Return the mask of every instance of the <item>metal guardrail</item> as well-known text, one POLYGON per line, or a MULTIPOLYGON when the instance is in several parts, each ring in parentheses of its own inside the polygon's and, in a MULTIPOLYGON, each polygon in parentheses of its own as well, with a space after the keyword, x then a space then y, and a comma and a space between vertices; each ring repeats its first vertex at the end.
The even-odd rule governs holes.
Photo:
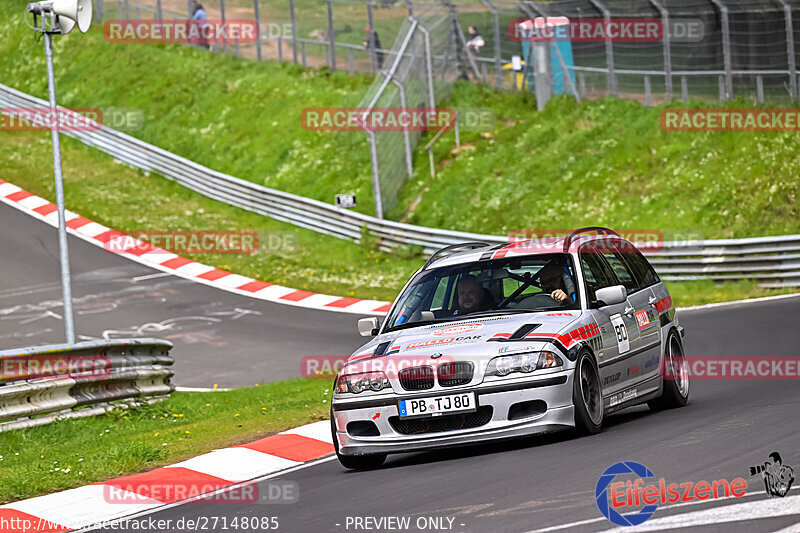
MULTIPOLYGON (((141 170, 156 172, 204 196, 321 233, 360 243, 363 228, 378 241, 379 248, 384 251, 415 244, 427 254, 449 245, 471 241, 483 241, 497 244, 510 241, 507 237, 430 228, 380 219, 300 196, 269 188, 213 170, 105 126, 95 131, 77 131, 64 133, 104 152, 121 161, 141 170)), ((764 286, 775 287, 800 286, 800 235, 735 239, 663 242, 663 247, 657 251, 642 247, 662 277, 669 280, 709 279, 721 280, 750 278, 759 280, 764 286)), ((0 84, 0 107, 37 107, 48 106, 45 101, 0 84)))
POLYGON ((164 340, 144 338, 78 342, 74 344, 61 344, 0 351, 0 432, 19 428, 43 425, 60 419, 90 416, 103 413, 132 401, 154 401, 168 396, 175 388, 169 383, 173 373, 169 367, 174 361, 169 352, 173 344, 164 340))

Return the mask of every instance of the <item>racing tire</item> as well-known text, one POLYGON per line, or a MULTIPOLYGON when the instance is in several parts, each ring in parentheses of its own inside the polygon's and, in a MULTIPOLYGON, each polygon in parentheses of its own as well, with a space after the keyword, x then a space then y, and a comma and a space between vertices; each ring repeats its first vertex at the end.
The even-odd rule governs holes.
POLYGON ((686 405, 689 394, 689 374, 688 363, 685 357, 681 341, 677 334, 674 330, 669 333, 662 365, 660 369, 662 374, 663 388, 661 396, 647 402, 648 407, 653 410, 660 410, 676 408, 686 405))
POLYGON ((576 362, 573 380, 573 397, 575 430, 580 435, 595 434, 601 432, 604 415, 602 390, 597 363, 588 350, 584 349, 579 352, 576 362))
POLYGON ((340 463, 343 467, 352 470, 366 470, 378 468, 386 461, 387 454, 354 455, 350 456, 340 454, 338 440, 336 433, 336 428, 332 408, 330 416, 332 436, 335 452, 340 463))

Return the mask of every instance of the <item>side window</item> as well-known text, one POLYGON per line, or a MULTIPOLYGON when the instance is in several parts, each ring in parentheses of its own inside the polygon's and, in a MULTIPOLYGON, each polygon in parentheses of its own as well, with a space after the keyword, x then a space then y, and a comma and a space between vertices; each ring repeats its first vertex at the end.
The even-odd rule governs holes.
POLYGON ((620 283, 624 286, 629 294, 633 293, 639 289, 638 284, 633 274, 628 266, 624 261, 619 252, 604 251, 603 255, 615 274, 620 283))
POLYGON ((595 293, 597 289, 617 284, 616 279, 599 253, 590 249, 585 250, 580 253, 581 262, 588 294, 589 301, 595 300, 595 293))
POLYGON ((627 250, 624 255, 624 259, 633 271, 639 283, 640 288, 648 287, 659 282, 660 280, 654 269, 642 254, 636 250, 627 250))

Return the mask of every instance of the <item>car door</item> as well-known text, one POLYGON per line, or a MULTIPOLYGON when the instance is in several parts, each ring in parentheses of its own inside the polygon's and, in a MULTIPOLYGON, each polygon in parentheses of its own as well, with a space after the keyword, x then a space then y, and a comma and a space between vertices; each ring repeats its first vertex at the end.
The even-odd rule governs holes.
POLYGON ((645 380, 653 368, 657 370, 661 347, 659 329, 651 312, 653 292, 646 286, 647 281, 640 276, 631 266, 629 260, 637 251, 625 241, 620 241, 617 246, 610 246, 602 250, 602 255, 611 268, 622 285, 626 287, 628 293, 627 304, 621 313, 629 325, 628 330, 630 349, 621 359, 621 380, 627 389, 645 380))
POLYGON ((634 327, 634 321, 623 313, 628 305, 627 301, 618 304, 597 306, 595 292, 601 288, 621 284, 600 252, 589 244, 580 249, 579 254, 589 303, 592 308, 592 313, 600 328, 602 341, 602 350, 597 353, 597 358, 604 399, 625 388, 625 361, 631 349, 629 333, 634 327))
POLYGON ((623 251, 622 257, 633 272, 641 289, 631 301, 631 305, 635 308, 635 314, 643 341, 649 348, 644 364, 640 369, 642 380, 653 378, 658 373, 663 340, 662 335, 662 322, 659 317, 657 306, 657 302, 664 297, 665 289, 654 269, 639 251, 632 247, 632 249, 623 251))

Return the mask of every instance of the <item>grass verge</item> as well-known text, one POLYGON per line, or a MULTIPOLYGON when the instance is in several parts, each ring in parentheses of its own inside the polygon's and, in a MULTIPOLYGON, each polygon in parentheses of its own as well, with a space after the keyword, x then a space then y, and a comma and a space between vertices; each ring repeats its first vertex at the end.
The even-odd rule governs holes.
POLYGON ((108 415, 60 421, 45 426, 0 433, 0 504, 98 482, 151 469, 183 460, 214 449, 245 443, 291 428, 329 418, 331 380, 301 378, 222 392, 177 392, 165 401, 129 409, 116 409, 108 415))
MULTIPOLYGON (((206 198, 159 176, 144 174, 113 162, 111 158, 72 139, 64 137, 62 143, 67 207, 79 214, 117 230, 256 230, 263 236, 273 234, 295 236, 295 247, 270 250, 251 255, 219 254, 215 255, 187 254, 191 259, 250 277, 299 289, 350 297, 392 300, 412 273, 421 265, 422 259, 411 250, 402 250, 389 254, 280 222, 206 198)), ((0 146, 0 160, 5 162, 2 178, 54 202, 49 133, 5 133, 0 146)), ((753 281, 718 283, 707 281, 668 282, 674 301, 681 306, 796 292, 790 289, 763 289, 753 281)))

